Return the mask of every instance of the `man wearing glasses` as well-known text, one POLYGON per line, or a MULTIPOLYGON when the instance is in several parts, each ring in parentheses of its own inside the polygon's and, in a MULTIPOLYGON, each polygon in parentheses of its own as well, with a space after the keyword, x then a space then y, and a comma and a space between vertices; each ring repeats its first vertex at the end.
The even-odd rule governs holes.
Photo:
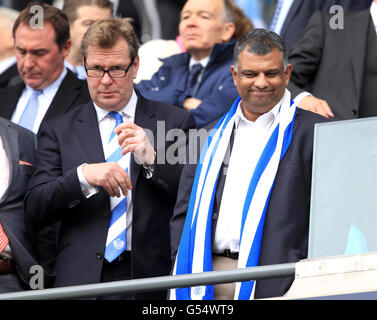
MULTIPOLYGON (((139 67, 138 40, 128 20, 117 18, 95 22, 84 36, 81 49, 92 101, 68 113, 45 122, 41 126, 38 144, 38 162, 25 202, 27 216, 36 227, 60 220, 61 224, 57 258, 55 287, 114 281, 168 275, 171 269, 169 223, 175 202, 182 165, 169 160, 167 149, 172 146, 179 153, 186 148, 186 133, 196 125, 193 118, 187 111, 165 104, 147 100, 134 90, 133 83, 139 67), (173 128, 180 129, 176 140, 165 141, 166 133, 173 128)), ((100 299, 166 299, 166 292, 153 292, 139 295, 115 294, 100 299)))

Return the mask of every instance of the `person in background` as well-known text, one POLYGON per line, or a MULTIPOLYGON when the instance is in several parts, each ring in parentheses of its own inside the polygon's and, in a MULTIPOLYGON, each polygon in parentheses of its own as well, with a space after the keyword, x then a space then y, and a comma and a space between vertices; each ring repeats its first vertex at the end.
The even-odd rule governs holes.
POLYGON ((65 66, 73 72, 80 79, 86 80, 86 74, 85 69, 82 63, 82 59, 80 49, 82 38, 84 34, 92 23, 98 20, 112 17, 113 13, 113 3, 109 0, 64 0, 63 11, 69 20, 71 40, 71 49, 65 60, 65 66))
POLYGON ((14 85, 22 81, 18 73, 15 54, 14 50, 14 46, 12 34, 12 29, 13 25, 19 14, 19 12, 15 10, 8 8, 4 7, 0 7, 0 31, 2 36, 2 40, 0 44, 0 89, 6 87, 14 85))
MULTIPOLYGON (((185 165, 180 182, 177 201, 171 223, 172 259, 175 263, 174 275, 209 271, 231 270, 260 265, 271 265, 298 261, 307 257, 314 125, 328 120, 320 115, 297 108, 287 87, 292 71, 292 65, 288 64, 287 53, 284 42, 276 33, 262 29, 255 29, 238 39, 234 52, 234 64, 231 69, 233 77, 239 96, 226 115, 214 125, 208 126, 209 136, 201 151, 200 163, 185 165)), ((171 291, 170 299, 249 299, 281 296, 288 290, 293 278, 281 278, 190 288, 175 289, 171 291)))
POLYGON ((292 49, 295 44, 300 38, 312 15, 318 11, 329 13, 331 7, 335 5, 341 6, 344 11, 359 11, 370 7, 372 0, 314 0, 310 1, 300 0, 276 0, 276 5, 273 17, 272 17, 269 28, 281 36, 286 44, 288 52, 292 49))
POLYGON ((0 116, 10 120, 32 131, 37 133, 43 119, 48 119, 54 116, 65 112, 85 102, 90 99, 86 81, 79 80, 73 73, 64 67, 64 60, 68 56, 71 45, 68 19, 64 13, 59 9, 47 4, 34 2, 24 9, 18 17, 13 27, 14 44, 18 71, 23 82, 19 84, 0 90, 0 116), (31 24, 35 15, 30 7, 37 4, 43 11, 43 28, 37 28, 31 24))
MULTIPOLYGON (((55 287, 67 286, 167 275, 171 272, 169 223, 175 203, 182 165, 171 160, 167 151, 173 148, 179 155, 186 150, 188 129, 195 127, 194 118, 186 111, 163 103, 147 100, 134 89, 133 81, 136 77, 139 65, 138 49, 139 45, 137 37, 128 19, 113 18, 98 21, 92 24, 84 36, 81 50, 92 101, 67 113, 44 122, 41 127, 38 144, 36 171, 31 179, 25 201, 27 217, 36 228, 61 220, 56 269, 55 287), (172 129, 178 129, 178 141, 167 141, 166 134, 172 129)), ((166 291, 141 294, 118 294, 103 298, 116 299, 166 299, 166 291)))
POLYGON ((249 19, 243 15, 241 10, 236 11, 234 2, 227 0, 187 0, 181 12, 181 19, 179 27, 179 33, 186 52, 163 59, 163 64, 150 80, 145 80, 138 83, 135 87, 147 98, 172 104, 190 111, 195 118, 196 126, 200 128, 217 119, 227 112, 229 105, 237 98, 237 91, 234 85, 230 71, 235 34, 239 35, 251 29, 252 25, 249 19))
POLYGON ((342 28, 332 28, 330 23, 335 15, 323 12, 317 12, 312 16, 302 37, 289 53, 289 60, 294 67, 291 79, 291 90, 297 95, 305 95, 300 106, 305 109, 318 113, 335 120, 343 120, 377 116, 377 93, 376 89, 377 77, 377 69, 375 61, 377 50, 377 0, 374 0, 368 9, 357 12, 344 13, 343 24, 342 28))
POLYGON ((30 224, 26 221, 23 202, 29 180, 35 169, 35 163, 36 137, 32 132, 4 118, 0 118, 0 293, 21 291, 31 289, 35 284, 39 288, 46 288, 51 286, 54 276, 53 266, 54 267, 56 251, 56 234, 50 226, 40 230, 32 229, 30 224), (31 283, 31 277, 36 274, 32 267, 42 266, 43 276, 38 283, 31 283))

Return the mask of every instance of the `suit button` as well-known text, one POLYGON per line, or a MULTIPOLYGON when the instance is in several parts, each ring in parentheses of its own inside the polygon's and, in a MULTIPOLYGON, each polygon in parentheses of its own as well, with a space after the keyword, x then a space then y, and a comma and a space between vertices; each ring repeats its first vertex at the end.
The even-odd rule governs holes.
POLYGON ((80 202, 81 201, 77 199, 73 201, 68 204, 68 208, 72 209, 73 208, 77 206, 80 202))
POLYGON ((97 260, 101 260, 103 257, 101 253, 97 253, 96 256, 97 260))

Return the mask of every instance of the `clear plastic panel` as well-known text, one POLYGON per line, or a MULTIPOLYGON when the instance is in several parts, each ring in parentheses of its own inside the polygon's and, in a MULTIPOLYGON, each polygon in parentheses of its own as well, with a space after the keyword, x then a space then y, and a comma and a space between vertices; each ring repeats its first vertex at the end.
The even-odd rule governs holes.
POLYGON ((340 121, 318 124, 315 127, 310 219, 309 246, 308 258, 312 258, 377 251, 377 117, 363 119, 340 121))

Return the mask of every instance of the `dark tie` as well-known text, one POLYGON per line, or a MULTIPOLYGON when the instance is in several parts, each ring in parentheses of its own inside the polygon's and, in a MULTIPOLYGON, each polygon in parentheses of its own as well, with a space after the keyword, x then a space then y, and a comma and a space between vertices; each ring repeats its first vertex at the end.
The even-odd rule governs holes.
POLYGON ((191 67, 187 82, 186 88, 187 88, 186 92, 186 96, 193 97, 195 97, 197 89, 198 81, 198 77, 203 67, 200 63, 196 63, 198 64, 195 64, 191 67))

